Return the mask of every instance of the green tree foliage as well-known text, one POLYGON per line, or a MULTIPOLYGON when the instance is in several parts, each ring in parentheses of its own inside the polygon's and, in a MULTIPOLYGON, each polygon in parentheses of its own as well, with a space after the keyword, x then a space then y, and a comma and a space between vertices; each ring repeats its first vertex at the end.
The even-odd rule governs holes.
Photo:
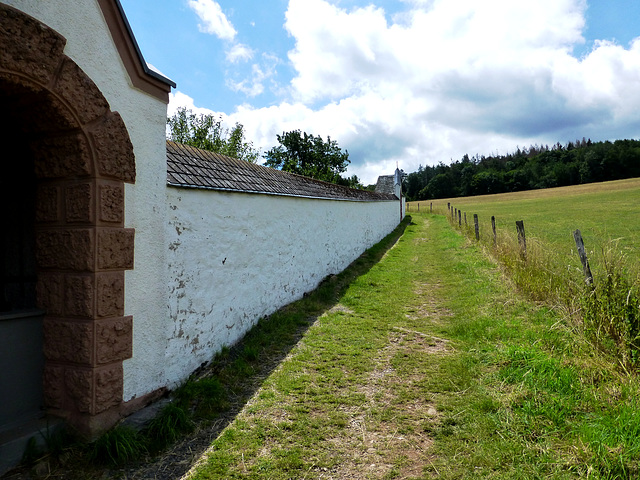
POLYGON ((408 200, 418 200, 489 194, 555 187, 636 177, 640 177, 640 140, 619 140, 593 143, 583 138, 564 146, 558 143, 552 147, 533 145, 527 149, 517 148, 516 152, 503 156, 478 157, 470 158, 467 154, 460 160, 447 165, 441 163, 436 166, 420 167, 417 172, 409 173, 402 184, 408 200))
POLYGON ((359 179, 355 175, 346 179, 339 175, 345 172, 350 162, 347 151, 342 151, 336 142, 328 137, 326 142, 319 136, 310 135, 299 130, 296 130, 277 135, 279 145, 270 149, 264 156, 266 166, 324 181, 355 187, 361 187, 359 179))
POLYGON ((223 127, 221 118, 216 118, 210 114, 206 115, 202 114, 198 115, 185 108, 179 108, 175 115, 166 119, 169 131, 168 135, 169 139, 175 142, 222 154, 231 157, 255 163, 259 156, 259 151, 253 147, 253 143, 246 140, 243 125, 238 123, 230 130, 223 127))
MULTIPOLYGON (((353 175, 349 177, 338 177, 335 183, 352 188, 364 190, 367 189, 361 182, 357 175, 353 175)), ((375 184, 374 189, 375 191, 375 184)))

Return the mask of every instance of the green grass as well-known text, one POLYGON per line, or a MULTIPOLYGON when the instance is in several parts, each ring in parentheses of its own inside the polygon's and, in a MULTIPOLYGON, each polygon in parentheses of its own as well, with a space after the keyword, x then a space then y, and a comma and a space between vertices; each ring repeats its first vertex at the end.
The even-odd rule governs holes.
POLYGON ((103 435, 89 446, 88 455, 90 461, 100 464, 122 465, 128 462, 138 459, 146 453, 146 449, 145 442, 139 432, 130 427, 122 426, 118 426, 103 435))
MULTIPOLYGON (((459 220, 452 219, 457 210, 478 213, 480 220, 480 242, 502 265, 519 290, 531 298, 565 310, 565 316, 572 317, 592 344, 602 352, 611 355, 626 370, 631 371, 640 368, 640 263, 637 258, 640 251, 640 224, 637 220, 640 209, 640 178, 627 180, 553 189, 445 200, 435 204, 435 211, 446 215, 454 226, 470 238, 476 237, 471 226, 471 213, 467 214, 467 224, 461 226, 459 220), (594 282, 587 287, 572 233, 578 227, 583 232, 594 282), (513 227, 516 219, 524 219, 527 236, 526 253, 521 249, 513 227), (492 214, 497 218, 497 238, 493 237, 490 221, 492 214), (452 203, 451 211, 447 208, 446 203, 452 203)), ((415 210, 419 207, 415 203, 409 207, 415 210)))
MULTIPOLYGON (((617 239, 622 250, 634 258, 640 256, 640 178, 617 181, 505 194, 415 202, 409 204, 410 213, 416 210, 419 202, 422 210, 426 212, 431 202, 435 212, 445 214, 447 210, 447 203, 467 214, 467 223, 473 226, 473 214, 478 214, 481 234, 489 238, 491 234, 491 216, 495 216, 497 229, 504 233, 515 234, 515 222, 523 219, 527 236, 543 242, 567 257, 575 255, 575 245, 572 235, 574 230, 581 229, 587 249, 595 253, 608 244, 611 239, 617 239)), ((578 264, 576 256, 573 263, 578 264)))
POLYGON ((636 377, 620 373, 608 359, 596 354, 573 327, 553 310, 520 298, 481 248, 450 227, 443 216, 416 214, 400 239, 381 261, 337 293, 337 305, 324 313, 304 335, 282 364, 271 374, 233 423, 215 440, 209 453, 189 477, 193 479, 361 478, 516 478, 601 479, 634 478, 638 475, 640 415, 636 407, 640 389, 636 377))
MULTIPOLYGON (((175 392, 173 407, 158 418, 155 437, 188 433, 191 420, 206 429, 233 408, 235 415, 188 477, 193 479, 392 478, 495 479, 629 479, 639 477, 640 447, 639 383, 637 377, 618 369, 614 358, 595 351, 571 318, 563 317, 557 307, 529 301, 504 274, 505 268, 488 255, 492 250, 469 239, 449 224, 445 215, 414 214, 392 235, 367 252, 346 271, 326 279, 316 291, 258 323, 237 346, 223 350, 208 367, 175 392)), ((122 436, 103 444, 99 458, 119 464, 118 450, 124 448, 123 457, 138 444, 151 451, 149 440, 122 436)))

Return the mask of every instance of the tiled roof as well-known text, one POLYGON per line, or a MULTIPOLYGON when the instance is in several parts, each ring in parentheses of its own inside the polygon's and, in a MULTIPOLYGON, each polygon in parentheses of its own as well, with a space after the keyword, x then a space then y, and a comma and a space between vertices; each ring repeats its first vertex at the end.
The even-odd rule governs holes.
POLYGON ((375 190, 376 192, 384 194, 391 194, 395 196, 395 180, 394 175, 387 175, 383 176, 379 176, 377 182, 375 190))
POLYGON ((353 189, 266 167, 189 146, 167 141, 167 184, 176 187, 197 188, 241 192, 342 200, 363 201, 380 201, 397 200, 396 195, 353 189))

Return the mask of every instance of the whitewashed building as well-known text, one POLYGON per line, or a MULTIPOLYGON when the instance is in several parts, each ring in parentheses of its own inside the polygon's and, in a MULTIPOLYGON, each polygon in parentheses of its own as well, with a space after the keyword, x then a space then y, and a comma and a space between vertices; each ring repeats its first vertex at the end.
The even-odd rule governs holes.
POLYGON ((44 414, 59 417, 87 438, 95 435, 175 386, 220 349, 237 341, 257 320, 316 287, 326 275, 339 272, 365 250, 389 233, 403 216, 402 202, 397 195, 354 191, 167 142, 165 136, 168 95, 175 83, 147 67, 118 0, 0 0, 0 104, 4 106, 0 129, 3 146, 0 196, 6 212, 0 237, 0 470, 9 464, 11 441, 38 427, 44 414))

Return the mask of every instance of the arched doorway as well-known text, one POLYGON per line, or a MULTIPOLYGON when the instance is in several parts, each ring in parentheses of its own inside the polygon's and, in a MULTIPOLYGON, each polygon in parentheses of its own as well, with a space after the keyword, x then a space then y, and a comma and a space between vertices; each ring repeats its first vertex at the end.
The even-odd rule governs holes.
MULTIPOLYGON (((0 67, 0 85, 4 154, 0 158, 0 165, 14 185, 3 208, 13 210, 2 229, 2 242, 24 255, 19 268, 4 259, 2 274, 3 282, 1 313, 10 315, 17 310, 43 310, 42 334, 34 326, 30 337, 34 340, 41 334, 44 363, 41 379, 41 405, 49 411, 63 417, 83 435, 90 436, 117 421, 123 386, 122 361, 132 355, 132 317, 124 317, 124 271, 133 268, 134 230, 124 228, 124 182, 135 182, 135 159, 126 126, 118 114, 111 111, 108 103, 93 81, 63 52, 66 39, 27 14, 0 4, 0 42, 3 46, 0 67)), ((13 386, 5 396, 23 395, 13 386)), ((0 421, 10 413, 0 411, 0 421)))

